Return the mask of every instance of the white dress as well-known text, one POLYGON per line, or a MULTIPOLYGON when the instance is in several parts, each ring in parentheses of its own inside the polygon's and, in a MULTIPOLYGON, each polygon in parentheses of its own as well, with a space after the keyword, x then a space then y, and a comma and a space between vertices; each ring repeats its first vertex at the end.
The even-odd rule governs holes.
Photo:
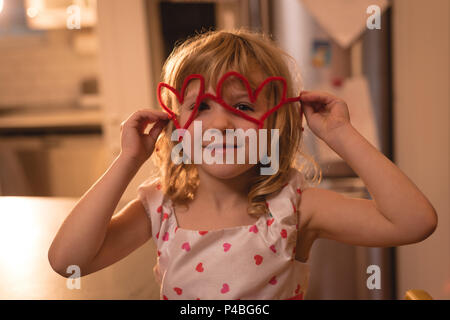
POLYGON ((270 213, 263 215, 252 225, 240 226, 208 231, 189 230, 178 227, 171 200, 161 192, 158 179, 141 184, 138 189, 138 197, 144 206, 152 224, 152 237, 157 247, 157 262, 153 270, 157 281, 160 285, 160 299, 167 299, 303 299, 308 287, 309 273, 309 265, 295 260, 295 251, 298 229, 298 216, 295 205, 300 203, 301 191, 303 187, 302 175, 296 169, 291 169, 288 183, 276 194, 266 198, 270 213))

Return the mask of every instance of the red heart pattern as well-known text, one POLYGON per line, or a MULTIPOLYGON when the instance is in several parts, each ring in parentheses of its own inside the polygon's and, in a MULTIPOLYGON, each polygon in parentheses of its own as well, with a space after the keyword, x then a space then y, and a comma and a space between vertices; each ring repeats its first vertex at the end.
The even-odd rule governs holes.
POLYGON ((260 265, 263 261, 263 257, 260 255, 255 255, 254 257, 255 263, 256 265, 260 265))
POLYGON ((226 283, 224 283, 220 291, 223 295, 224 294, 230 291, 229 285, 226 283))
POLYGON ((185 250, 185 251, 189 251, 191 250, 189 242, 186 242, 182 244, 181 248, 185 250))
POLYGON ((249 229, 249 232, 252 232, 256 234, 257 232, 258 234, 258 229, 256 225, 252 225, 249 229))
POLYGON ((229 243, 224 243, 223 246, 224 252, 226 252, 231 248, 231 244, 229 243))
POLYGON ((175 287, 173 288, 174 290, 177 294, 177 295, 181 295, 183 290, 181 288, 175 287))
MULTIPOLYGON (((281 225, 280 221, 277 220, 277 225, 270 227, 276 219, 272 217, 267 219, 265 224, 260 225, 260 231, 256 224, 247 227, 250 233, 256 233, 260 232, 263 236, 267 232, 273 232, 273 230, 277 230, 279 225, 281 225), (261 228, 267 224, 267 227, 261 228)), ((265 266, 270 266, 272 262, 271 254, 264 253, 258 252, 260 253, 249 256, 253 258, 254 265, 258 266, 259 270, 265 266)), ((295 293, 294 297, 287 299, 303 299, 304 292, 302 292, 302 288, 300 283, 291 283, 296 286, 289 291, 295 293)), ((285 246, 286 240, 280 240, 280 243, 276 242, 268 247, 273 253, 277 253, 277 248, 282 251, 286 250, 285 246)), ((182 251, 191 252, 191 241, 199 241, 202 237, 196 237, 197 240, 181 241, 179 245, 182 251)), ((272 273, 270 280, 266 284, 272 286, 281 285, 285 285, 284 280, 281 283, 278 278, 279 274, 275 276, 272 273)), ((201 259, 202 262, 197 262, 194 273, 201 273, 205 272, 205 260, 201 259)), ((220 294, 225 294, 230 292, 230 282, 221 283, 220 294)), ((176 286, 172 288, 178 297, 183 295, 183 283, 177 283, 180 287, 176 286)), ((227 252, 231 249, 233 242, 222 242, 222 248, 217 248, 226 252, 227 252)), ((281 239, 285 239, 291 234, 287 232, 289 229, 281 228, 281 231, 277 231, 281 239)), ((169 232, 164 230, 162 238, 163 241, 169 241, 169 232)), ((295 246, 291 248, 292 256, 295 256, 296 248, 295 246)), ((202 236, 208 233, 208 231, 196 231, 202 236)), ((168 214, 164 212, 162 221, 168 218, 168 214)), ((161 295, 162 299, 168 299, 166 295, 161 295)), ((161 256, 161 251, 157 250, 158 257, 161 256)), ((299 193, 300 188, 293 188, 299 193)), ((172 241, 176 241, 177 237, 174 236, 172 241)), ((159 239, 159 231, 155 236, 159 239)), ((251 240, 255 236, 249 236, 251 240)), ((234 293, 238 291, 235 287, 234 293)), ((295 227, 298 229, 298 222, 295 227)), ((208 263, 206 260, 206 264, 208 267, 208 263)), ((164 255, 163 258, 167 256, 168 255, 164 255)))
POLYGON ((196 266, 196 271, 201 272, 205 271, 204 270, 203 265, 204 264, 200 263, 196 266))

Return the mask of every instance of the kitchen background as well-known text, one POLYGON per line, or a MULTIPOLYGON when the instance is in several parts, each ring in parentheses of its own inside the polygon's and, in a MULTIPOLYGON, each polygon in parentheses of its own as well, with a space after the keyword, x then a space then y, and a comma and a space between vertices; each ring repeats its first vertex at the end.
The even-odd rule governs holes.
MULTIPOLYGON (((158 299, 158 291, 152 272, 156 249, 150 241, 117 264, 81 279, 82 288, 71 290, 66 287, 66 280, 52 271, 47 260, 47 249, 59 226, 77 199, 103 174, 119 151, 120 123, 132 112, 143 107, 159 108, 155 93, 162 64, 176 41, 206 29, 226 29, 244 26, 272 34, 275 41, 295 59, 307 90, 326 90, 347 100, 354 126, 381 151, 392 160, 423 190, 438 211, 439 226, 433 235, 421 243, 395 248, 367 248, 348 245, 325 239, 315 241, 309 260, 312 271, 307 299, 402 299, 407 289, 424 289, 437 299, 450 299, 450 258, 448 152, 448 27, 448 2, 436 0, 428 2, 417 0, 370 1, 316 0, 230 0, 216 1, 102 0, 0 0, 0 195, 1 237, 0 253, 0 299, 158 299), (378 265, 381 271, 381 288, 369 290, 367 286, 369 265, 378 265), (375 11, 366 11, 370 5, 378 5, 381 29, 369 29, 366 22, 375 11), (33 214, 39 200, 46 202, 45 208, 33 214), (30 252, 29 242, 34 242, 38 254, 30 252), (27 234, 18 243, 13 240, 21 234, 27 234), (32 277, 38 269, 41 277, 32 277)), ((322 186, 354 197, 370 198, 364 184, 344 162, 306 129, 304 147, 317 159, 323 171, 322 186)), ((152 168, 149 160, 129 185, 116 211, 136 196, 136 189, 152 168)))

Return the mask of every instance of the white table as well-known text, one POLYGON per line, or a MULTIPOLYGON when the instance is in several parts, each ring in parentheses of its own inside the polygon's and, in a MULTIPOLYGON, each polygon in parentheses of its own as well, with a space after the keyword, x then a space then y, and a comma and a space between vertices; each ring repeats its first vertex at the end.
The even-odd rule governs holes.
POLYGON ((62 222, 78 200, 67 198, 15 197, 0 197, 0 299, 159 299, 159 289, 153 277, 152 269, 155 262, 155 247, 151 240, 122 260, 98 272, 81 278, 81 289, 69 289, 67 285, 68 280, 53 271, 48 261, 48 250, 53 239, 62 222))

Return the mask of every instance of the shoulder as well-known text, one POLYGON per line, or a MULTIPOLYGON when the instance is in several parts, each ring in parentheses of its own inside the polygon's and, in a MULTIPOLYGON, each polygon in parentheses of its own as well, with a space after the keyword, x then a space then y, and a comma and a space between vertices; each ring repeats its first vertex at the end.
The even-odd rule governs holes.
POLYGON ((137 199, 140 200, 146 211, 149 216, 152 211, 163 203, 164 198, 164 194, 161 190, 160 178, 156 177, 157 178, 151 178, 146 180, 138 186, 137 191, 137 199))
POLYGON ((321 189, 315 188, 310 185, 306 180, 302 172, 295 168, 291 168, 289 172, 287 185, 284 187, 289 189, 289 193, 295 204, 296 208, 296 212, 298 216, 299 230, 302 231, 306 231, 310 225, 311 220, 315 211, 315 204, 317 203, 317 199, 321 198, 321 189))
POLYGON ((329 210, 331 206, 335 205, 337 198, 341 196, 336 193, 329 190, 324 189, 315 187, 307 187, 302 190, 302 199, 300 203, 298 208, 303 220, 300 225, 302 229, 309 230, 309 231, 318 233, 320 231, 318 225, 317 227, 318 214, 325 212, 329 210))
POLYGON ((302 198, 300 196, 305 188, 307 187, 307 184, 304 178, 304 175, 299 170, 294 168, 290 168, 288 172, 288 182, 287 184, 296 195, 298 199, 302 198))
POLYGON ((138 193, 145 193, 152 189, 155 189, 159 190, 160 188, 160 178, 158 177, 154 177, 150 178, 141 183, 138 187, 138 193))
POLYGON ((142 183, 138 188, 138 198, 144 207, 147 214, 151 221, 152 233, 155 242, 159 247, 161 241, 165 241, 165 238, 159 236, 160 233, 164 234, 171 228, 174 223, 172 205, 172 203, 168 197, 166 197, 161 188, 161 183, 159 178, 152 178, 154 179, 149 179, 142 183))
POLYGON ((298 206, 300 202, 302 192, 305 187, 305 181, 301 172, 297 169, 291 168, 288 172, 286 182, 279 191, 265 198, 270 212, 275 218, 281 221, 289 221, 295 225, 297 223, 297 219, 296 215, 298 210, 298 206))
POLYGON ((301 200, 298 207, 298 212, 301 217, 299 224, 299 229, 303 231, 308 230, 311 224, 311 222, 314 212, 314 206, 316 194, 315 192, 316 188, 306 188, 302 190, 301 200))

